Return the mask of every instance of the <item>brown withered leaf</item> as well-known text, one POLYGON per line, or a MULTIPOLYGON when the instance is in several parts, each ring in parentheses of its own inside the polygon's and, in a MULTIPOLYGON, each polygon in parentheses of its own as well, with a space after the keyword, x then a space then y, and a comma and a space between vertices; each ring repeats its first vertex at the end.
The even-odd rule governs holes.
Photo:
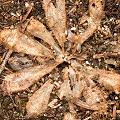
POLYGON ((50 57, 50 58, 53 57, 52 52, 47 48, 37 41, 30 37, 22 33, 20 33, 18 29, 8 29, 10 30, 5 29, 7 30, 2 30, 0 33, 0 43, 1 41, 3 45, 9 49, 13 49, 15 53, 16 52, 20 52, 28 54, 37 56, 50 57))
MULTIPOLYGON (((87 76, 91 79, 97 81, 99 83, 100 83, 101 86, 103 86, 108 90, 112 91, 113 93, 113 91, 117 94, 119 94, 120 92, 120 75, 112 71, 108 71, 103 69, 102 70, 98 69, 95 69, 91 67, 85 67, 83 68, 85 73, 87 73, 87 76)), ((76 65, 78 64, 73 64, 76 65)))
MULTIPOLYGON (((97 81, 98 82, 102 85, 107 89, 111 91, 113 91, 117 94, 119 94, 120 92, 120 75, 112 71, 103 70, 102 68, 102 70, 98 69, 95 69, 91 67, 85 66, 87 67, 82 67, 79 63, 73 60, 71 60, 71 65, 76 67, 76 68, 78 67, 84 71, 84 74, 86 74, 88 78, 95 80, 93 79, 97 76, 98 76, 97 81)), ((94 83, 89 83, 92 84, 94 83)))
POLYGON ((88 104, 85 102, 84 102, 81 100, 77 98, 73 98, 73 100, 74 104, 75 104, 80 107, 90 110, 99 110, 97 107, 93 108, 95 107, 88 104))
POLYGON ((58 91, 58 97, 62 100, 63 97, 65 97, 68 102, 69 106, 69 109, 71 113, 76 114, 76 111, 74 110, 73 99, 72 101, 73 97, 73 94, 71 90, 70 83, 70 81, 68 77, 68 67, 66 67, 62 70, 63 74, 62 78, 64 81, 61 85, 60 89, 58 91))
POLYGON ((79 63, 73 60, 72 59, 72 64, 71 64, 72 66, 75 70, 77 74, 79 79, 80 79, 79 75, 80 76, 82 77, 82 81, 76 81, 79 82, 75 85, 76 89, 74 87, 73 91, 75 89, 76 94, 75 95, 74 94, 75 98, 79 98, 81 93, 82 92, 84 97, 86 101, 86 103, 82 101, 79 100, 75 101, 74 99, 74 103, 77 104, 77 105, 87 109, 96 110, 108 111, 107 110, 107 103, 105 99, 101 93, 101 92, 92 80, 91 80, 89 75, 91 71, 89 68, 90 67, 83 67, 81 65, 79 65, 79 63), (77 69, 78 66, 80 70, 79 72, 77 69), (83 91, 79 90, 79 88, 80 87, 82 90, 83 91), (88 68, 90 70, 85 70, 88 68), (79 87, 78 88, 77 86, 79 86, 79 87), (81 69, 80 67, 80 66, 81 66, 81 69))
POLYGON ((54 40, 51 34, 50 33, 42 23, 37 20, 35 20, 32 16, 30 19, 30 23, 27 27, 27 31, 32 35, 42 39, 43 40, 53 47, 54 49, 60 53, 61 53, 61 50, 60 49, 54 40))
POLYGON ((107 106, 108 108, 107 103, 105 99, 101 93, 101 92, 96 85, 93 89, 90 85, 88 88, 87 84, 84 86, 83 95, 85 99, 87 104, 93 107, 92 108, 91 110, 95 110, 94 109, 103 111, 107 111, 107 106))
POLYGON ((17 71, 25 68, 32 67, 34 65, 32 61, 32 59, 31 61, 28 57, 24 56, 25 57, 21 56, 13 56, 15 57, 10 57, 8 61, 9 64, 12 69, 12 70, 17 71))
POLYGON ((73 91, 73 96, 76 98, 80 98, 81 96, 82 91, 83 93, 84 85, 84 81, 81 81, 79 80, 74 82, 73 91))
MULTIPOLYGON (((69 71, 68 69, 69 73, 69 77, 71 82, 71 84, 73 87, 73 97, 78 98, 80 98, 82 92, 84 88, 84 81, 82 80, 80 80, 80 75, 79 78, 77 74, 76 76, 76 73, 74 69, 70 66, 69 67, 69 71)), ((81 75, 82 77, 82 74, 81 75)))
POLYGON ((111 71, 101 70, 96 70, 96 74, 100 75, 99 76, 98 80, 97 81, 107 89, 111 91, 113 91, 117 94, 119 94, 120 92, 120 75, 116 73, 111 71))
POLYGON ((62 49, 64 53, 64 43, 66 39, 65 38, 66 21, 65 6, 65 0, 56 0, 56 7, 54 6, 51 0, 43 0, 43 9, 44 7, 46 17, 47 23, 49 27, 55 35, 56 39, 58 40, 59 44, 62 48, 62 49))
POLYGON ((38 65, 30 68, 26 68, 17 72, 10 74, 6 76, 5 77, 3 82, 1 86, 4 92, 11 93, 16 92, 27 89, 29 87, 36 82, 42 77, 47 74, 51 72, 59 63, 57 63, 53 61, 50 62, 49 60, 49 63, 47 63, 43 65, 38 65))
POLYGON ((68 31, 67 29, 68 35, 68 40, 72 42, 76 41, 78 39, 76 35, 74 34, 76 33, 72 33, 70 29, 68 31))
POLYGON ((75 81, 76 81, 76 76, 77 78, 76 73, 73 68, 69 65, 69 69, 68 69, 70 81, 71 81, 71 85, 73 86, 75 81))
POLYGON ((26 106, 27 113, 27 117, 31 117, 36 115, 40 115, 46 111, 48 104, 50 96, 50 92, 51 93, 54 86, 55 85, 51 83, 52 81, 53 80, 49 80, 47 81, 46 81, 42 87, 34 93, 27 103, 26 106))
POLYGON ((65 67, 62 72, 63 72, 63 77, 62 77, 64 81, 61 85, 60 89, 58 91, 58 96, 61 100, 64 96, 68 99, 69 99, 72 93, 71 94, 70 81, 68 77, 68 67, 65 67))
POLYGON ((69 113, 66 113, 63 119, 64 120, 76 120, 73 114, 69 113))
POLYGON ((88 23, 88 27, 83 34, 82 34, 78 36, 78 40, 75 41, 75 45, 73 50, 77 51, 75 50, 77 49, 79 51, 81 51, 81 46, 89 37, 93 35, 94 31, 97 30, 100 25, 101 20, 103 16, 104 10, 103 12, 104 7, 104 3, 101 3, 105 1, 103 0, 104 1, 93 0, 89 0, 89 7, 90 17, 87 17, 85 13, 84 16, 80 19, 82 20, 81 23, 84 23, 87 19, 88 23))

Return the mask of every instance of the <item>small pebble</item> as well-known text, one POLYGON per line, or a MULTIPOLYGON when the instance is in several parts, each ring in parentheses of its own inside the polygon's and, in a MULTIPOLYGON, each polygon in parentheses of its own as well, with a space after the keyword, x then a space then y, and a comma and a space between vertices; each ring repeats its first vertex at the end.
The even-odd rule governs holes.
POLYGON ((74 27, 72 27, 71 30, 76 30, 76 28, 74 27))

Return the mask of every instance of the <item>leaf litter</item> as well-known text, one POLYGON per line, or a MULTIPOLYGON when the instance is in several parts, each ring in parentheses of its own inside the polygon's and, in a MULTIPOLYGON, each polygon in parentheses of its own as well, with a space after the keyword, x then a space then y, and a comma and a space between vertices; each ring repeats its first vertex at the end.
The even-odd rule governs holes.
MULTIPOLYGON (((108 107, 110 103, 107 101, 101 91, 101 87, 104 86, 106 89, 119 94, 120 90, 120 75, 111 71, 109 71, 92 68, 88 66, 82 66, 81 61, 78 60, 76 56, 80 55, 81 50, 81 46, 88 38, 92 36, 97 29, 101 30, 100 28, 100 24, 103 17, 104 11, 104 1, 96 0, 89 0, 89 17, 85 13, 81 19, 80 24, 83 24, 87 19, 88 23, 88 28, 81 34, 77 36, 69 31, 68 37, 70 42, 73 46, 67 52, 64 46, 65 42, 67 41, 65 33, 66 29, 66 17, 65 4, 65 0, 57 0, 54 5, 51 0, 43 0, 41 2, 45 11, 45 18, 47 23, 47 27, 41 22, 37 20, 32 17, 28 20, 28 24, 26 28, 26 31, 22 32, 17 28, 11 29, 5 29, 0 32, 0 41, 6 48, 18 53, 27 54, 31 56, 38 56, 44 59, 45 63, 40 65, 30 66, 26 68, 18 69, 18 71, 5 76, 4 75, 3 82, 1 85, 1 89, 7 94, 11 96, 12 93, 18 92, 26 90, 34 84, 34 83, 39 82, 40 78, 44 78, 44 76, 52 72, 56 67, 65 63, 69 64, 68 66, 63 68, 61 77, 62 81, 59 86, 56 90, 56 95, 61 101, 65 98, 68 103, 68 108, 69 112, 65 113, 63 120, 72 119, 70 120, 75 120, 77 114, 76 107, 83 108, 86 110, 91 110, 95 111, 99 114, 107 114, 108 107), (46 44, 43 43, 34 39, 36 37, 43 40, 46 44), (96 85, 96 82, 100 84, 100 87, 96 85)), ((47 110, 49 102, 50 96, 55 88, 54 79, 49 79, 36 91, 35 91, 26 104, 27 115, 24 117, 35 117, 39 115, 42 116, 47 110)), ((15 62, 11 68, 14 67, 15 62)), ((5 66, 6 59, 4 64, 5 66)), ((91 118, 91 116, 88 117, 91 118)))

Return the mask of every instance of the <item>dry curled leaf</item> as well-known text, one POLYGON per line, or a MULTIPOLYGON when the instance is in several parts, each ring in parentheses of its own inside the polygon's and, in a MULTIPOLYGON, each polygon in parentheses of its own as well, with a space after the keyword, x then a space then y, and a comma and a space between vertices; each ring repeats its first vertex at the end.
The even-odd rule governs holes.
POLYGON ((107 103, 105 99, 101 93, 101 92, 92 80, 91 80, 89 75, 88 75, 90 71, 86 71, 86 68, 88 67, 82 67, 82 65, 79 72, 77 69, 78 65, 80 67, 79 63, 72 60, 72 65, 75 70, 77 74, 77 75, 81 76, 83 80, 79 82, 81 83, 75 85, 78 86, 82 88, 82 91, 81 90, 80 91, 78 87, 76 87, 76 91, 74 92, 78 92, 75 97, 76 98, 80 97, 79 94, 80 93, 81 95, 81 92, 83 92, 83 95, 86 101, 86 103, 85 103, 82 101, 78 100, 77 102, 75 101, 74 100, 75 104, 79 105, 78 106, 82 105, 80 106, 87 109, 96 110, 102 110, 107 111, 107 103), (82 82, 83 81, 85 82, 82 82))
POLYGON ((97 81, 107 89, 111 91, 113 91, 117 94, 119 94, 120 92, 120 75, 116 73, 111 71, 102 70, 98 70, 97 69, 96 74, 100 75, 99 76, 97 81))
POLYGON ((93 110, 95 109, 104 112, 102 111, 107 111, 107 106, 108 108, 107 103, 105 99, 101 93, 101 92, 96 85, 93 89, 90 85, 90 87, 86 86, 88 85, 86 84, 83 91, 83 95, 85 99, 87 104, 91 106, 92 106, 93 110))
POLYGON ((104 0, 103 1, 97 0, 89 0, 89 7, 90 17, 88 17, 85 13, 84 15, 81 19, 81 24, 85 22, 87 19, 88 23, 88 27, 85 31, 84 33, 79 36, 78 35, 78 40, 75 41, 74 51, 75 50, 77 49, 79 51, 81 50, 81 46, 89 37, 93 35, 94 31, 97 30, 100 25, 101 20, 103 16, 104 10, 103 12, 104 6, 104 0))
POLYGON ((63 72, 63 76, 62 77, 64 81, 61 85, 60 89, 58 91, 58 96, 61 100, 64 96, 68 102, 69 106, 69 109, 71 113, 76 114, 76 111, 74 110, 73 99, 72 101, 73 97, 73 92, 71 90, 69 77, 68 79, 68 67, 65 67, 62 72, 63 72))
MULTIPOLYGON (((91 79, 97 81, 99 83, 100 83, 101 86, 103 86, 108 90, 112 91, 113 93, 113 91, 117 94, 119 94, 120 92, 120 75, 112 71, 103 70, 102 68, 102 70, 98 69, 95 69, 91 67, 87 67, 83 68, 85 73, 87 73, 87 76, 91 79)), ((75 65, 78 65, 76 64, 72 63, 75 65)))
POLYGON ((80 67, 82 68, 80 69, 83 69, 86 74, 87 72, 87 75, 89 78, 94 80, 94 77, 95 79, 97 75, 97 82, 98 82, 102 85, 107 89, 111 91, 115 91, 116 94, 119 94, 120 92, 120 75, 112 71, 101 70, 99 69, 95 69, 91 67, 83 67, 80 65, 79 64, 79 63, 73 60, 72 59, 71 65, 77 67, 75 68, 80 67))
POLYGON ((27 27, 27 31, 32 35, 42 39, 43 40, 53 47, 56 51, 60 53, 62 51, 60 49, 54 40, 51 34, 50 33, 42 23, 37 20, 35 20, 32 16, 30 19, 30 23, 27 27))
POLYGON ((59 63, 53 62, 54 61, 47 63, 43 65, 38 65, 30 68, 26 68, 17 72, 10 74, 6 76, 5 77, 3 82, 1 86, 5 93, 6 92, 11 93, 16 92, 27 89, 29 87, 36 82, 42 77, 47 74, 51 72, 59 63))
POLYGON ((68 32, 68 39, 72 42, 76 41, 78 39, 76 35, 75 34, 71 32, 71 30, 66 31, 68 32))
POLYGON ((23 56, 19 57, 21 56, 17 57, 19 56, 15 56, 10 58, 9 58, 8 62, 10 66, 12 69, 13 70, 18 71, 18 70, 30 67, 34 66, 33 65, 32 59, 31 61, 28 57, 21 57, 23 56))
POLYGON ((56 8, 51 1, 52 0, 43 0, 43 9, 44 7, 46 17, 47 23, 50 29, 51 29, 59 43, 59 44, 62 48, 62 49, 64 53, 64 43, 66 39, 65 38, 66 21, 65 5, 65 0, 56 0, 56 8))
POLYGON ((50 92, 51 93, 54 86, 54 84, 51 84, 52 80, 47 80, 49 81, 46 81, 42 87, 34 93, 27 103, 26 106, 27 113, 27 117, 30 117, 43 114, 47 108, 50 96, 50 92))
POLYGON ((63 72, 63 78, 64 82, 62 83, 60 88, 58 92, 58 95, 61 100, 64 96, 68 99, 70 98, 71 93, 70 82, 68 76, 68 67, 65 67, 62 72, 63 72))
POLYGON ((75 120, 74 114, 73 116, 71 113, 66 113, 63 119, 64 120, 75 120))
POLYGON ((0 33, 0 43, 1 41, 4 46, 5 44, 5 47, 9 49, 13 49, 15 53, 16 52, 20 52, 28 54, 37 56, 50 57, 50 58, 53 57, 51 51, 40 43, 32 38, 22 33, 20 33, 18 29, 12 29, 14 30, 8 29, 10 30, 2 30, 0 33))

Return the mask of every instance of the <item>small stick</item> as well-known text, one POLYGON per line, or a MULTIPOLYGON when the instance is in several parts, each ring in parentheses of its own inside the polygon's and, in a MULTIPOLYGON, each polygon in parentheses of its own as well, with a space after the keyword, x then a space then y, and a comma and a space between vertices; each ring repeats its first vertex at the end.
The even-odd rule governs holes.
POLYGON ((114 27, 115 30, 119 28, 120 28, 120 22, 118 25, 114 27))
POLYGON ((5 65, 13 51, 13 50, 10 49, 6 55, 5 58, 2 63, 0 67, 0 75, 3 70, 4 70, 5 66, 5 65))
POLYGON ((113 108, 113 120, 116 120, 116 105, 114 105, 113 108))
POLYGON ((28 11, 26 15, 23 17, 22 22, 24 22, 30 13, 33 7, 31 6, 28 11))
POLYGON ((97 54, 93 55, 94 60, 95 59, 98 59, 104 57, 105 58, 111 56, 116 56, 120 55, 119 53, 105 53, 101 54, 97 54))

